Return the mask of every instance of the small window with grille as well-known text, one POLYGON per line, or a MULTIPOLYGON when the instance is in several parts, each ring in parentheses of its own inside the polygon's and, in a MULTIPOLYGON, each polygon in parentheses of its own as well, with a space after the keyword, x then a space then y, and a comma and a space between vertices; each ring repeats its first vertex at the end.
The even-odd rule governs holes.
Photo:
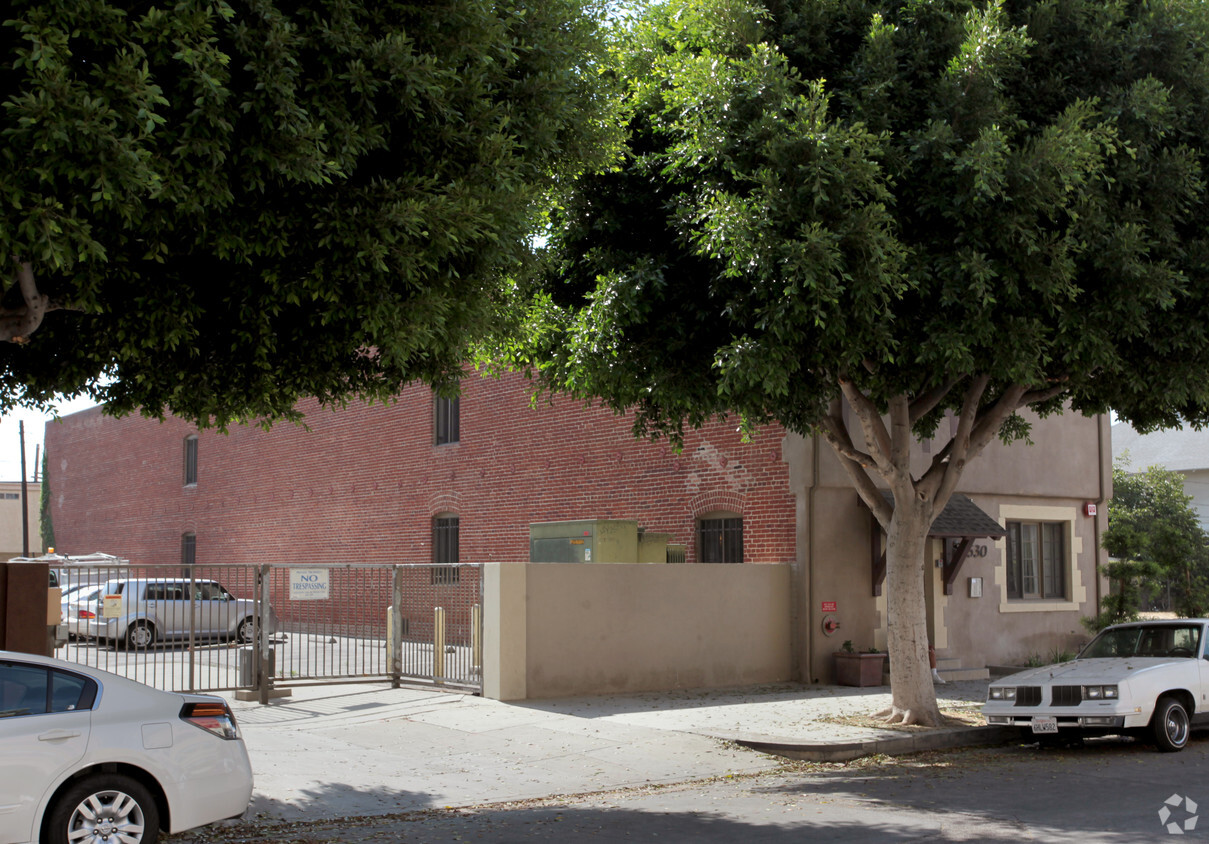
POLYGON ((698 560, 703 563, 743 563, 743 521, 740 516, 729 514, 719 514, 706 518, 701 518, 698 523, 698 560))
POLYGON ((459 517, 448 514, 443 514, 433 518, 433 567, 431 571, 431 584, 450 584, 460 582, 459 555, 459 517))
POLYGON ((184 486, 196 486, 198 479, 198 438, 195 434, 184 439, 184 486))
POLYGON ((442 445, 460 442, 460 397, 447 398, 436 395, 434 404, 435 445, 442 445))
POLYGON ((181 540, 181 555, 182 577, 191 577, 193 567, 196 562, 196 534, 189 532, 182 535, 181 540))

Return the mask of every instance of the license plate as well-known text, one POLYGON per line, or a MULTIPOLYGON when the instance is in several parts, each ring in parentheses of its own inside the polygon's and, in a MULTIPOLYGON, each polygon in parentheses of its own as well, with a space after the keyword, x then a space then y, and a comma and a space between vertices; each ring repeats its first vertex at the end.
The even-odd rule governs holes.
POLYGON ((1033 717, 1031 724, 1031 729, 1034 734, 1057 734, 1058 728, 1056 717, 1033 717))

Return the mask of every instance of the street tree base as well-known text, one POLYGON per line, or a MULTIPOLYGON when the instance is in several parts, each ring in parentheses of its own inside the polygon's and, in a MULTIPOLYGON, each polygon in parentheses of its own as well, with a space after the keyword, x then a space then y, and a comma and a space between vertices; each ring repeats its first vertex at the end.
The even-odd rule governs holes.
POLYGON ((874 718, 882 719, 888 724, 899 724, 909 726, 939 727, 943 725, 939 709, 933 711, 905 709, 893 706, 875 713, 874 718))

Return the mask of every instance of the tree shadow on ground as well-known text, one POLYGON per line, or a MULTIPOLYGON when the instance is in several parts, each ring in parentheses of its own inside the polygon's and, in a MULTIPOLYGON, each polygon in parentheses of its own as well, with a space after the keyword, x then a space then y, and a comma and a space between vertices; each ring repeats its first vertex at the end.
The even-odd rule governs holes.
MULTIPOLYGON (((532 700, 508 702, 516 707, 588 718, 657 711, 675 711, 752 704, 786 704, 824 700, 845 700, 850 701, 891 694, 890 686, 856 687, 832 686, 792 683, 772 683, 745 687, 692 689, 532 700)), ((985 698, 986 681, 955 683, 937 687, 938 700, 982 703, 985 698)))
MULTIPOLYGON (((628 841, 795 844, 816 838, 830 842, 1068 841, 1122 844, 1167 835, 1158 813, 1174 794, 1209 801, 1209 794, 1193 793, 1209 780, 1209 739, 1202 737, 1182 755, 1159 754, 1139 743, 1111 740, 1066 750, 1043 751, 1027 746, 928 755, 908 760, 827 767, 801 765, 776 773, 718 778, 700 782, 462 808, 443 807, 354 818, 332 818, 333 809, 349 796, 347 787, 327 786, 310 791, 304 798, 322 805, 326 819, 286 822, 254 818, 171 837, 170 844, 441 844, 445 842, 628 841)), ((421 795, 383 789, 355 792, 359 803, 376 794, 383 806, 414 804, 421 795)), ((1170 817, 1181 824, 1189 815, 1183 806, 1174 806, 1170 817)))

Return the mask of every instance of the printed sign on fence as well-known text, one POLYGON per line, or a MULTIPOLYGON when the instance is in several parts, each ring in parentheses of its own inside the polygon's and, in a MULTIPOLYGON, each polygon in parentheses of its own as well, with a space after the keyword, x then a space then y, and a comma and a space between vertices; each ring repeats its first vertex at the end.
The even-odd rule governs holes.
POLYGON ((329 587, 328 570, 324 568, 307 568, 303 569, 290 569, 290 600, 325 600, 329 598, 329 587))

